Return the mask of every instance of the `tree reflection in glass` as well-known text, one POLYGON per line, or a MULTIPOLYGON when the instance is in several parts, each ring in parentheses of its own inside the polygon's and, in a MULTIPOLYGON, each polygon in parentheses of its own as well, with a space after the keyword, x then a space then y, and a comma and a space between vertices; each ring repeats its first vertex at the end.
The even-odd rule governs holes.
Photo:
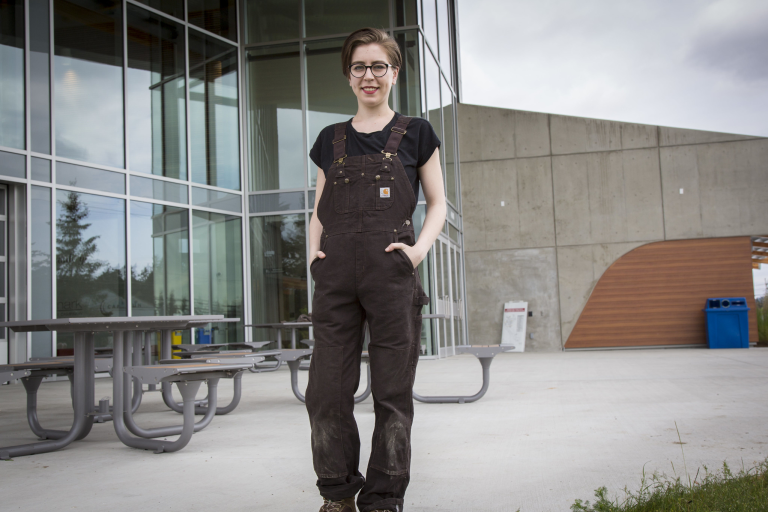
MULTIPOLYGON (((350 89, 348 81, 340 70, 342 39, 306 44, 307 93, 308 109, 307 116, 309 149, 313 146, 317 137, 323 128, 331 124, 347 121, 357 113, 357 99, 350 89)), ((312 165, 309 174, 310 186, 315 186, 317 169, 312 165)))
MULTIPOLYGON (((56 318, 126 316, 126 303, 125 200, 95 195, 59 190, 56 199, 56 318)), ((61 332, 57 339, 58 355, 72 354, 72 336, 61 332)), ((102 347, 107 341, 107 334, 97 336, 97 345, 102 347)))
POLYGON ((24 2, 20 0, 3 0, 0 4, 0 67, 0 146, 4 146, 21 149, 25 149, 24 72, 24 2))
POLYGON ((128 40, 128 64, 126 86, 129 160, 130 170, 186 180, 187 176, 186 167, 185 60, 184 27, 133 5, 127 5, 128 29, 132 35, 128 40))
POLYGON ((237 86, 238 78, 237 48, 190 29, 189 35, 190 115, 192 182, 238 190, 240 190, 238 92, 237 86))
MULTIPOLYGON (((252 301, 253 323, 269 323, 285 321, 294 321, 303 313, 308 313, 305 220, 304 214, 290 214, 250 218, 252 301)), ((270 339, 273 334, 268 330, 255 330, 254 339, 270 339)), ((284 347, 290 348, 290 334, 286 333, 284 347)), ((299 331, 300 339, 308 337, 308 330, 299 331)))
POLYGON ((261 48, 249 51, 246 58, 247 66, 249 99, 248 118, 250 150, 250 190, 254 191, 297 188, 304 187, 304 155, 296 148, 302 148, 302 124, 299 46, 294 44, 284 46, 261 48))
POLYGON ((221 314, 228 318, 241 318, 240 322, 212 324, 212 343, 228 343, 243 340, 243 301, 241 217, 198 211, 193 211, 194 314, 198 315, 221 314))
POLYGON ((441 76, 442 92, 441 96, 442 110, 442 115, 444 123, 444 136, 442 148, 442 152, 445 163, 446 196, 453 206, 458 208, 458 196, 455 163, 454 122, 454 112, 455 112, 452 93, 445 79, 441 76))
POLYGON ((396 33, 395 38, 400 48, 403 62, 398 77, 397 89, 399 106, 398 110, 401 114, 414 117, 423 116, 422 105, 422 95, 420 75, 421 75, 420 56, 421 40, 416 31, 396 33))
POLYGON ((132 316, 166 316, 190 314, 189 287, 188 210, 169 206, 133 201, 131 205, 131 296, 132 316))

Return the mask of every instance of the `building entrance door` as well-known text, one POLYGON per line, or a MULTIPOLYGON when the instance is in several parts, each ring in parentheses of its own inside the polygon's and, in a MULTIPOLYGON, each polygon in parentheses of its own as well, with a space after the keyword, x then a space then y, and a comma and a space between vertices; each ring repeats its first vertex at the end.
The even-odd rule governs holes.
POLYGON ((464 335, 463 322, 463 282, 461 272, 461 249, 450 240, 440 235, 433 246, 435 263, 433 267, 435 271, 433 276, 434 290, 435 313, 446 316, 435 321, 435 335, 438 341, 438 357, 444 357, 455 355, 456 351, 455 347, 466 343, 464 335))
MULTIPOLYGON (((6 321, 7 317, 7 212, 7 187, 4 185, 0 185, 0 321, 6 321)), ((8 330, 5 328, 0 328, 0 364, 7 364, 9 360, 9 351, 7 335, 8 330)))

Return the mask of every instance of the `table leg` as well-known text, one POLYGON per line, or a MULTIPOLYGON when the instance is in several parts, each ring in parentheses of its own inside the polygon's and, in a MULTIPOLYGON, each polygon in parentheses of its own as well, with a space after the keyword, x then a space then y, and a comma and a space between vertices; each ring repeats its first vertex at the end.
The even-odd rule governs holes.
POLYGON ((367 371, 367 386, 361 395, 354 397, 354 403, 360 403, 367 399, 369 395, 370 396, 372 388, 371 387, 371 374, 370 363, 366 363, 367 371))
MULTIPOLYGON (((145 350, 144 357, 146 365, 152 365, 152 335, 155 334, 151 331, 144 331, 144 340, 145 350)), ((148 384, 148 391, 156 391, 158 387, 154 384, 148 384)))
POLYGON ((298 386, 298 375, 299 367, 301 362, 300 358, 299 359, 286 361, 287 365, 289 366, 291 383, 292 390, 297 399, 303 403, 305 403, 305 396, 300 390, 298 386))
POLYGON ((39 375, 33 375, 21 379, 27 395, 27 417, 30 428, 35 435, 42 439, 60 439, 68 435, 68 431, 45 429, 40 425, 37 414, 37 395, 40 385, 46 375, 41 374, 39 375))
POLYGON ((277 348, 278 350, 282 349, 282 328, 278 328, 277 331, 277 343, 278 347, 277 348))
MULTIPOLYGON (((141 347, 141 333, 136 331, 127 331, 124 340, 124 344, 128 349, 132 348, 133 350, 132 361, 129 361, 129 355, 125 355, 125 363, 139 366, 142 364, 141 347)), ((143 396, 143 389, 139 379, 133 379, 133 398, 131 410, 135 413, 140 406, 143 396)))
MULTIPOLYGON (((168 382, 162 382, 161 387, 163 400, 167 407, 176 412, 181 413, 183 412, 183 408, 176 403, 172 395, 172 383, 168 382)), ((161 359, 172 359, 172 330, 163 330, 161 336, 161 341, 162 345, 161 350, 161 359)))
POLYGON ((474 395, 468 396, 423 396, 412 391, 413 398, 424 403, 456 403, 461 404, 474 402, 482 398, 486 393, 488 389, 490 381, 490 366, 493 360, 493 356, 488 357, 477 357, 482 367, 482 376, 483 382, 480 391, 474 395))
MULTIPOLYGON (((93 425, 94 419, 92 413, 96 410, 95 401, 95 335, 92 331, 87 333, 75 333, 75 347, 77 347, 77 342, 78 334, 81 338, 81 343, 83 347, 81 358, 84 364, 85 384, 83 395, 86 409, 86 413, 90 418, 77 440, 82 439, 88 435, 93 425)), ((77 364, 78 358, 75 356, 75 374, 77 374, 77 364)))
POLYGON ((93 374, 94 356, 92 340, 89 346, 83 333, 76 333, 74 348, 74 377, 73 381, 74 419, 71 430, 61 439, 44 441, 35 443, 10 447, 0 447, 0 459, 9 459, 16 456, 28 455, 51 452, 65 447, 75 440, 80 438, 89 431, 93 423, 93 417, 89 415, 93 408, 93 374), (89 395, 87 388, 91 390, 89 395))
POLYGON ((295 350, 296 348, 296 341, 297 343, 296 334, 296 328, 291 328, 291 348, 295 350))
POLYGON ((127 446, 142 449, 153 450, 157 453, 178 451, 188 444, 194 432, 195 422, 194 399, 202 381, 181 382, 177 383, 184 400, 183 414, 184 420, 180 436, 176 441, 164 441, 152 439, 135 438, 127 431, 124 418, 126 404, 124 400, 124 390, 125 380, 122 378, 124 374, 123 368, 124 362, 124 332, 118 331, 115 335, 114 365, 116 378, 114 380, 113 392, 114 406, 114 416, 113 420, 116 433, 119 439, 127 446))
MULTIPOLYGON (((130 433, 136 436, 149 439, 153 438, 177 435, 181 434, 183 430, 183 426, 164 427, 145 429, 139 426, 135 421, 131 411, 125 410, 123 417, 124 423, 130 433)), ((207 380, 209 399, 209 403, 212 403, 212 408, 206 411, 204 416, 194 427, 194 432, 198 432, 208 426, 216 413, 218 378, 211 378, 207 380)), ((126 404, 130 399, 130 390, 131 376, 124 372, 123 403, 126 404)), ((124 360, 127 360, 129 354, 127 345, 124 346, 124 360)))

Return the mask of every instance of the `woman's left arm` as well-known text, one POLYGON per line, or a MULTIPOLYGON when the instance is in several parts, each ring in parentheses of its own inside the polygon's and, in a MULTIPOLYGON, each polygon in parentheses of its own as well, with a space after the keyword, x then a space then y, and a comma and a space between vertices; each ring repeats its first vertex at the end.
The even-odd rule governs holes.
POLYGON ((443 230, 446 214, 446 205, 442 173, 438 147, 430 158, 418 171, 421 184, 427 204, 426 217, 419 238, 414 246, 409 246, 403 243, 391 243, 384 251, 389 252, 397 249, 405 251, 415 268, 425 257, 439 234, 443 230))

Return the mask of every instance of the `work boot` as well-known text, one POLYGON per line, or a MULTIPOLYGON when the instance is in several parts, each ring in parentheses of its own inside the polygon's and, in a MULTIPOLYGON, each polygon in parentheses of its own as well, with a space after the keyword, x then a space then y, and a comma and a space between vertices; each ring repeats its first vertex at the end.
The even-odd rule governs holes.
POLYGON ((319 512, 356 512, 355 501, 354 497, 350 497, 337 501, 333 501, 324 499, 324 503, 319 512))

